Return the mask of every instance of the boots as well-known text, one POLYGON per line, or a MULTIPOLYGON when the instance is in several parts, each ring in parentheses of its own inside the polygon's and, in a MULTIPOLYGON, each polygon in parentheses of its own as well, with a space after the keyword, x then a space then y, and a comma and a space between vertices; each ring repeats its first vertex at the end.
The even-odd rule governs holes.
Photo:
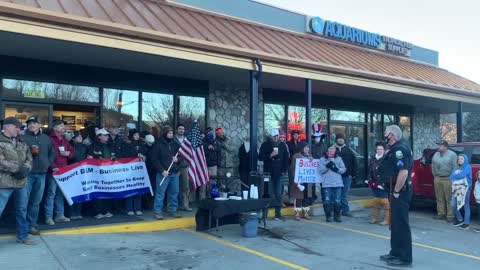
POLYGON ((332 213, 333 207, 331 203, 324 203, 323 205, 326 218, 326 222, 331 222, 333 221, 332 217, 332 213))
POLYGON ((299 221, 301 220, 302 208, 298 208, 296 207, 294 208, 295 214, 295 220, 299 221))
POLYGON ((303 214, 303 218, 307 220, 311 220, 311 218, 309 214, 310 208, 311 207, 304 207, 302 208, 303 214))
POLYGON ((390 225, 390 204, 388 200, 389 199, 382 199, 382 203, 385 214, 384 212, 384 221, 380 223, 381 224, 379 225, 386 226, 390 225))
POLYGON ((339 204, 335 204, 334 207, 334 221, 337 222, 342 222, 341 217, 341 205, 339 204))

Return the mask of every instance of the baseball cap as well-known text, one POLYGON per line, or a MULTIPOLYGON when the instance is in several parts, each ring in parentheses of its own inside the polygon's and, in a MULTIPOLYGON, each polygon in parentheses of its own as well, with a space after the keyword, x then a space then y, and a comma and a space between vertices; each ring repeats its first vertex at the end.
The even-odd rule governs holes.
POLYGON ((145 142, 150 143, 154 143, 155 141, 155 139, 153 135, 149 134, 145 136, 145 142))
POLYGON ((103 129, 99 129, 96 133, 96 135, 108 135, 110 134, 106 129, 102 128, 103 129))
POLYGON ((19 128, 23 125, 21 123, 17 118, 13 117, 8 117, 4 119, 3 124, 4 125, 13 125, 17 127, 18 128, 19 128))
POLYGON ((38 116, 32 116, 27 119, 26 124, 28 124, 32 122, 35 123, 40 123, 39 118, 38 116))
POLYGON ((60 120, 55 120, 54 122, 53 120, 52 127, 53 127, 60 126, 58 125, 65 124, 64 121, 60 120))
POLYGON ((437 142, 437 145, 442 145, 446 147, 449 147, 449 143, 445 140, 441 140, 443 141, 437 142))
POLYGON ((278 129, 272 129, 271 132, 271 136, 273 137, 281 135, 280 134, 278 129))

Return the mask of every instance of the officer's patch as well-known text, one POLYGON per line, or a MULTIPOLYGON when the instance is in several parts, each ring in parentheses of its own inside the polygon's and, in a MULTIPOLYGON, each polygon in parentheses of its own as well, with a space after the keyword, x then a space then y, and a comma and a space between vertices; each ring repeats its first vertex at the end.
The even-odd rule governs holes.
POLYGON ((402 168, 404 167, 404 163, 400 160, 399 160, 396 165, 397 165, 397 167, 401 169, 402 168))
POLYGON ((395 155, 397 159, 402 159, 403 158, 403 154, 402 151, 399 150, 395 152, 395 155))

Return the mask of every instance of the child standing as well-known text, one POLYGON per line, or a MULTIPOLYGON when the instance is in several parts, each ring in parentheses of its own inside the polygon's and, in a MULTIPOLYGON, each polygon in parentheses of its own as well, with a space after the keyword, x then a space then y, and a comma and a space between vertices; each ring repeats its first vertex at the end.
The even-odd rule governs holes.
POLYGON ((369 166, 368 183, 372 191, 374 198, 374 205, 373 207, 371 224, 379 224, 383 226, 386 226, 390 224, 390 204, 388 198, 388 193, 382 185, 377 178, 377 170, 383 157, 385 153, 386 148, 386 144, 382 142, 376 142, 376 153, 371 159, 369 166), (381 210, 384 209, 384 220, 380 223, 381 210))

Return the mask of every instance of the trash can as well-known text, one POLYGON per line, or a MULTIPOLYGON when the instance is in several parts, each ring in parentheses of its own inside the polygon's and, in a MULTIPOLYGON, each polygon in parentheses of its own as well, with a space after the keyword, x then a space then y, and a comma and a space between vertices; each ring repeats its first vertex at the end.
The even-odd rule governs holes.
POLYGON ((260 215, 256 212, 245 212, 240 214, 240 218, 239 219, 241 227, 241 233, 243 237, 252 238, 252 237, 256 237, 258 234, 258 227, 260 215))

